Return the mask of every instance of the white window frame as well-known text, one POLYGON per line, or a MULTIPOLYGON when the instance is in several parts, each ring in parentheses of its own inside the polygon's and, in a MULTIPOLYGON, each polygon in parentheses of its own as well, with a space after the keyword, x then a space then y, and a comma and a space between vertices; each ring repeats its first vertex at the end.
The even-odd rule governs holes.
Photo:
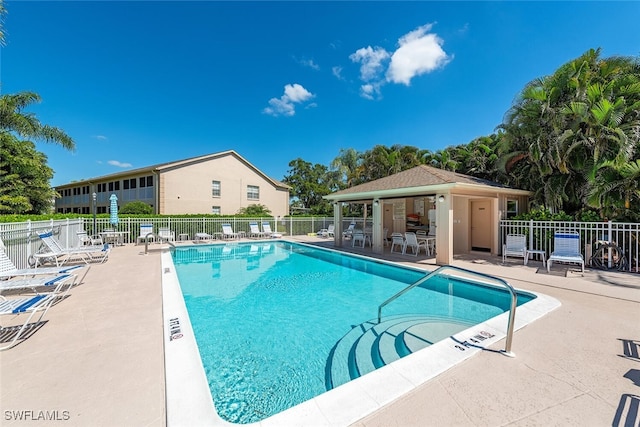
POLYGON ((221 182, 216 180, 212 180, 212 197, 216 197, 217 198, 221 197, 221 182), (217 184, 217 189, 216 187, 217 184), (216 193, 217 191, 217 195, 216 193))
POLYGON ((259 200, 260 198, 260 188, 259 186, 251 185, 247 185, 247 199, 250 200, 259 200))
POLYGON ((212 206, 212 214, 217 215, 221 215, 221 207, 219 206, 212 206))
POLYGON ((514 217, 518 215, 518 200, 512 199, 507 199, 505 213, 506 211, 506 219, 509 219, 514 217), (510 207, 511 203, 514 206, 510 207))

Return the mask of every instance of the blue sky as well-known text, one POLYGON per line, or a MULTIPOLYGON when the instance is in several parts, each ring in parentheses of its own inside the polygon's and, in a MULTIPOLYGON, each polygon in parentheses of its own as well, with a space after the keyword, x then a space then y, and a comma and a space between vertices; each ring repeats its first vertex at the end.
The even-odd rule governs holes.
POLYGON ((640 2, 243 2, 57 1, 6 1, 5 27, 7 45, 0 52, 0 92, 36 91, 44 101, 28 109, 42 122, 62 128, 77 142, 75 153, 39 141, 37 148, 46 154, 55 173, 52 185, 233 149, 273 179, 281 179, 289 172, 288 162, 298 158, 328 166, 344 147, 364 151, 378 144, 399 144, 434 150, 469 142, 477 137, 493 133, 521 89, 531 80, 552 73, 561 65, 592 48, 602 48, 602 56, 640 56, 640 2))

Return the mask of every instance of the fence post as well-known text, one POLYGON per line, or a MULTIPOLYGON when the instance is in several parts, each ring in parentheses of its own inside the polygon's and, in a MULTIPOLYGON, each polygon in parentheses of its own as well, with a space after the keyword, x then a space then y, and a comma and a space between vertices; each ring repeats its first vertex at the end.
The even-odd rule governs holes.
POLYGON ((530 219, 529 222, 529 246, 527 246, 531 249, 533 249, 534 233, 533 223, 533 219, 530 219))
MULTIPOLYGON (((613 231, 612 226, 612 222, 610 219, 608 222, 608 233, 609 243, 613 242, 613 237, 612 233, 613 231)), ((611 269, 612 265, 612 249, 611 245, 608 245, 608 269, 611 269)))

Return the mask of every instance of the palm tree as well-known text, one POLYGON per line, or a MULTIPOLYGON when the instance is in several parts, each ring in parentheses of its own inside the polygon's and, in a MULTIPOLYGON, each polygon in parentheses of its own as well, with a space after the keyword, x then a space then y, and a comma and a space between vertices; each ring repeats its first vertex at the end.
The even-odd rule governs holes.
POLYGON ((41 101, 41 98, 36 93, 30 92, 22 92, 17 94, 9 94, 0 96, 0 132, 12 132, 25 139, 42 140, 49 143, 55 143, 60 145, 69 150, 75 150, 75 143, 65 132, 58 128, 41 124, 34 114, 30 113, 25 113, 23 110, 30 105, 41 101))
POLYGON ((350 148, 348 149, 340 149, 339 155, 330 164, 331 168, 339 172, 343 178, 347 188, 353 186, 358 179, 360 172, 359 168, 361 161, 361 156, 354 148, 350 148))

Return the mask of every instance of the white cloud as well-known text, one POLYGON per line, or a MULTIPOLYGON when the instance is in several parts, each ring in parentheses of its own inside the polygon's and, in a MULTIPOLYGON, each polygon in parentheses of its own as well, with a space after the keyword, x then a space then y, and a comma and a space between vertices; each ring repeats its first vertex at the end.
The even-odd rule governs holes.
POLYGON ((373 48, 369 46, 366 48, 361 48, 349 56, 352 61, 361 64, 360 69, 360 79, 366 82, 377 79, 384 67, 383 62, 389 58, 389 53, 384 49, 380 47, 373 48))
POLYGON ((381 89, 381 83, 369 83, 361 85, 360 92, 361 96, 367 99, 372 100, 381 99, 382 97, 380 87, 381 89))
POLYGON ((96 139, 105 141, 109 139, 106 136, 102 135, 95 135, 94 138, 96 139))
POLYGON ((107 162, 109 165, 116 166, 121 168, 125 168, 132 167, 132 164, 128 163, 124 163, 116 160, 110 160, 107 162))
POLYGON ((409 85, 412 78, 427 73, 431 72, 446 65, 451 59, 442 48, 443 41, 435 34, 428 34, 432 27, 430 23, 408 33, 399 39, 399 48, 395 51, 391 57, 391 62, 386 74, 387 81, 409 85))
POLYGON ((320 70, 320 66, 317 64, 311 59, 307 60, 308 59, 299 59, 301 60, 297 60, 299 64, 311 68, 315 70, 320 70))
MULTIPOLYGON (((359 49, 349 56, 352 62, 360 64, 360 78, 364 84, 360 88, 360 95, 369 100, 381 99, 381 89, 384 84, 389 82, 409 85, 412 78, 433 71, 446 65, 453 58, 446 54, 442 48, 443 41, 434 33, 429 33, 433 25, 427 24, 416 29, 399 38, 397 51, 390 53, 381 47, 368 47, 359 49)), ((341 74, 341 69, 336 72, 335 66, 333 72, 338 78, 341 74)))
POLYGON ((341 73, 342 73, 343 68, 339 66, 335 66, 333 67, 332 68, 332 73, 336 78, 340 80, 344 80, 344 78, 341 73))
POLYGON ((293 116, 295 113, 295 104, 302 103, 315 97, 315 95, 308 91, 301 85, 296 83, 294 84, 287 84, 284 88, 284 94, 279 98, 271 98, 269 101, 269 107, 267 107, 262 111, 266 114, 277 116, 293 116))

